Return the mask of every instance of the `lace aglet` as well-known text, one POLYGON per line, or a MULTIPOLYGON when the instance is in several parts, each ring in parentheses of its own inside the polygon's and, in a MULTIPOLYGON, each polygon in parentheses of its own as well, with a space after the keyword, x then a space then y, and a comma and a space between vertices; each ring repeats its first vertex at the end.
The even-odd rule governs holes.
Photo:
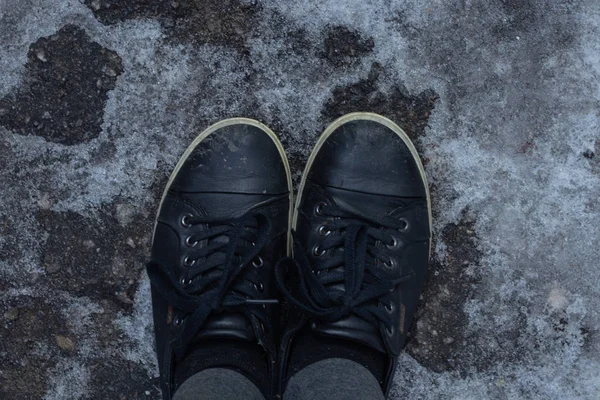
POLYGON ((246 299, 245 303, 248 304, 278 304, 279 302, 279 300, 275 299, 246 299))

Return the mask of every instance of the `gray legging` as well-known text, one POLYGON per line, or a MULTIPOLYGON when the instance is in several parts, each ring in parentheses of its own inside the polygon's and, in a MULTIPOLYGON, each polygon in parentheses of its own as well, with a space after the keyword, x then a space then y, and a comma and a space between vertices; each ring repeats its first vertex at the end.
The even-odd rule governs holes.
MULTIPOLYGON (((295 374, 290 380, 283 396, 283 400, 343 400, 350 399, 383 400, 384 396, 376 379, 365 367, 353 361, 345 359, 326 359, 310 365, 295 374)), ((265 400, 259 390, 251 381, 241 374, 229 369, 219 368, 215 368, 202 371, 192 376, 182 384, 175 394, 174 400, 265 400)))

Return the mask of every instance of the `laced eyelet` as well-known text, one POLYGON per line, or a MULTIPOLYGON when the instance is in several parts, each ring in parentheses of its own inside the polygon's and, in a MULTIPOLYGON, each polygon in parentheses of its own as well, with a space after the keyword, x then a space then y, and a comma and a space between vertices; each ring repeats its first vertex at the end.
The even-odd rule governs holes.
POLYGON ((406 232, 409 228, 409 222, 406 218, 402 217, 403 218, 398 219, 404 223, 404 225, 403 227, 398 229, 398 231, 402 232, 406 232))
POLYGON ((394 328, 393 326, 389 329, 386 328, 386 332, 389 337, 390 335, 390 337, 394 335, 394 328))
POLYGON ((195 259, 191 259, 190 257, 185 257, 183 261, 183 265, 186 267, 190 267, 194 265, 196 261, 195 259))
POLYGON ((185 239, 185 244, 189 247, 195 247, 198 243, 198 241, 191 242, 191 236, 185 239))
POLYGON ((182 286, 186 286, 192 283, 192 279, 189 279, 185 277, 183 277, 179 280, 179 284, 180 282, 182 286))
POLYGON ((386 244, 386 247, 389 249, 394 249, 398 247, 399 243, 398 239, 396 237, 392 236, 392 244, 386 244))
POLYGON ((188 228, 192 226, 192 225, 193 224, 189 223, 189 219, 193 217, 192 214, 186 214, 182 216, 181 221, 181 225, 184 227, 188 228))
POLYGON ((323 209, 326 205, 327 204, 323 202, 319 202, 315 207, 314 211, 315 215, 320 216, 323 214, 323 209))
POLYGON ((256 268, 260 268, 264 266, 264 261, 261 256, 257 256, 257 258, 256 258, 252 261, 252 265, 256 268))
POLYGON ((325 237, 330 235, 331 233, 331 231, 327 229, 325 225, 320 225, 318 229, 318 234, 325 237))
POLYGON ((389 303, 384 306, 386 311, 390 314, 392 314, 394 310, 394 306, 393 303, 389 303))
POLYGON ((312 252, 315 257, 319 257, 326 253, 324 252, 326 251, 322 250, 318 245, 314 247, 312 252))
POLYGON ((395 260, 390 258, 390 260, 386 262, 384 262, 384 266, 388 269, 392 269, 394 268, 396 264, 395 260))

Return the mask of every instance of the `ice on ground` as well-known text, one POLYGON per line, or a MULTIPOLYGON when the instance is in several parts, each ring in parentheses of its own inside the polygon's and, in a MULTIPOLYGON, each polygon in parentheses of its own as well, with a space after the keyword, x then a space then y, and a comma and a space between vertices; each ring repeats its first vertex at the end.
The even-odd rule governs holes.
MULTIPOLYGON (((600 3, 590 0, 580 2, 528 0, 398 2, 385 0, 260 1, 248 16, 253 24, 232 43, 175 38, 169 20, 143 15, 111 24, 100 23, 91 9, 80 1, 8 0, 0 7, 0 98, 26 83, 25 67, 29 45, 71 23, 85 30, 91 40, 119 55, 124 69, 105 103, 100 135, 88 142, 67 146, 0 128, 1 237, 0 298, 3 307, 32 308, 44 296, 57 300, 65 315, 79 315, 82 324, 66 324, 80 349, 75 354, 61 354, 47 374, 46 398, 97 398, 104 393, 85 363, 109 357, 140 366, 135 384, 142 388, 155 374, 148 283, 138 262, 140 279, 129 284, 129 293, 105 293, 105 299, 90 299, 38 289, 56 266, 44 266, 42 250, 51 230, 40 222, 40 212, 75 213, 89 222, 107 210, 114 210, 114 229, 132 237, 141 218, 140 238, 130 239, 136 251, 145 251, 161 184, 191 139, 209 124, 225 117, 245 115, 263 120, 280 134, 293 160, 295 177, 321 129, 330 121, 325 109, 336 88, 383 113, 399 109, 390 94, 399 87, 407 99, 429 89, 438 96, 424 133, 415 140, 425 160, 434 199, 435 273, 450 271, 463 249, 444 235, 448 226, 460 227, 469 219, 469 239, 478 256, 461 271, 474 282, 466 286, 456 284, 457 277, 428 290, 423 312, 436 312, 426 305, 443 304, 443 299, 459 298, 456 326, 445 326, 423 316, 414 337, 440 336, 442 340, 414 344, 421 351, 402 354, 392 398, 591 399, 600 397, 600 278, 600 202, 600 3), (324 49, 331 32, 349 32, 374 46, 367 51, 329 56, 324 49), (425 357, 426 353, 448 355, 448 363, 425 357), (352 85, 362 82, 369 87, 362 93, 352 85), (372 80, 373 71, 384 71, 372 80)), ((55 352, 50 341, 32 350, 32 359, 55 352)), ((25 323, 25 316, 4 325, 7 330, 25 323)), ((2 365, 13 365, 15 356, 5 351, 2 365)))

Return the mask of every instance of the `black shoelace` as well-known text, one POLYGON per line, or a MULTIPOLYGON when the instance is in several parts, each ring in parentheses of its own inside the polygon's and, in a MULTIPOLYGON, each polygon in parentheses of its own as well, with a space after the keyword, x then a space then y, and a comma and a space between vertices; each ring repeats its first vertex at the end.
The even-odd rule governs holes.
MULTIPOLYGON (((271 224, 267 217, 259 213, 248 213, 241 218, 230 220, 209 220, 187 214, 181 222, 190 229, 191 235, 186 239, 186 244, 193 249, 183 263, 187 271, 187 279, 178 279, 173 268, 156 262, 151 262, 146 266, 152 287, 176 310, 184 314, 185 324, 182 329, 179 346, 174 350, 178 359, 183 357, 187 348, 209 316, 214 313, 237 310, 249 317, 254 314, 263 330, 269 323, 266 305, 276 303, 277 300, 264 298, 263 293, 264 288, 257 270, 262 267, 264 262, 259 254, 268 241, 271 228, 271 224), (204 246, 198 246, 202 241, 204 246)), ((172 321, 176 325, 180 324, 182 320, 177 318, 172 321)))
POLYGON ((392 308, 390 293, 399 285, 412 277, 412 271, 403 275, 382 247, 400 246, 400 242, 390 231, 406 229, 406 221, 402 220, 395 222, 370 221, 336 206, 323 204, 317 206, 319 215, 331 216, 335 219, 320 227, 319 234, 323 237, 318 246, 312 250, 314 255, 323 258, 311 266, 305 251, 297 240, 294 241, 294 249, 295 259, 283 259, 276 267, 275 272, 278 285, 290 302, 315 319, 335 322, 353 313, 374 324, 383 323, 389 333, 393 333, 393 329, 390 312, 392 308), (292 280, 284 276, 286 267, 296 272, 299 278, 294 290, 289 290, 287 284, 292 280))

